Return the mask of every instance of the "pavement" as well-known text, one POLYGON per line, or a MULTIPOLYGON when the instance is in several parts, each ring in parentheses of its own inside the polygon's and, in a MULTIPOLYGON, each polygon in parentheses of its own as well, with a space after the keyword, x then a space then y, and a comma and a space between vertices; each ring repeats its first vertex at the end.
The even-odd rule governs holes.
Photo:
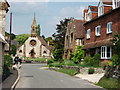
POLYGON ((3 89, 1 90, 7 90, 5 89, 10 90, 16 80, 18 76, 18 74, 17 70, 12 70, 10 76, 5 79, 2 83, 2 87, 3 89))
POLYGON ((101 89, 99 90, 103 89, 103 88, 93 85, 95 84, 89 83, 89 82, 79 78, 80 79, 73 77, 72 77, 66 74, 54 71, 47 70, 43 69, 39 69, 44 66, 46 65, 44 64, 23 64, 21 70, 20 68, 21 77, 17 85, 16 86, 15 90, 17 90, 19 88, 29 88, 27 89, 34 88, 81 88, 81 89, 83 88, 92 89, 90 88, 94 89, 92 88, 97 89, 101 89))
POLYGON ((104 75, 104 73, 100 73, 102 74, 79 74, 75 75, 75 77, 80 78, 84 80, 86 80, 90 82, 95 83, 95 84, 99 82, 99 81, 104 75))

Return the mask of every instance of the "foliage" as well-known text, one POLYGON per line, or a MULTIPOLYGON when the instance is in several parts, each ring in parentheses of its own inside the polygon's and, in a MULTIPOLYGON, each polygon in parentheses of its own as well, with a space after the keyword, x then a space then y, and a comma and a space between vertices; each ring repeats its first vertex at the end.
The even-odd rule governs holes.
POLYGON ((120 57, 117 55, 113 55, 112 59, 113 65, 114 66, 120 65, 120 57))
POLYGON ((11 51, 11 55, 12 53, 14 57, 16 53, 16 51, 17 49, 15 45, 11 45, 12 50, 11 51))
POLYGON ((54 39, 53 41, 52 37, 48 37, 45 39, 47 43, 48 41, 50 46, 51 44, 53 47, 54 43, 54 39))
POLYGON ((77 47, 76 51, 71 55, 73 55, 72 59, 75 63, 79 63, 81 60, 82 59, 84 58, 84 50, 82 50, 82 46, 77 46, 77 47))
POLYGON ((55 62, 54 60, 50 59, 49 58, 47 62, 48 64, 48 65, 55 62))
POLYGON ((48 58, 31 58, 25 57, 26 60, 33 61, 37 61, 35 62, 39 61, 37 62, 42 61, 52 60, 48 58))
POLYGON ((89 68, 88 70, 88 74, 93 74, 95 72, 94 68, 89 68))
POLYGON ((100 56, 99 54, 95 54, 94 57, 92 57, 89 55, 84 58, 84 64, 88 66, 99 66, 99 62, 100 56))
MULTIPOLYGON (((11 39, 13 40, 17 37, 16 36, 13 32, 11 35, 11 39)), ((5 32, 5 36, 8 36, 9 38, 10 34, 6 32, 5 32)))
POLYGON ((4 55, 4 67, 9 67, 7 68, 11 67, 11 66, 13 62, 13 60, 11 56, 9 55, 4 55))
POLYGON ((50 67, 61 67, 63 65, 59 62, 52 62, 54 63, 50 63, 49 66, 50 67))
POLYGON ((56 60, 58 60, 62 58, 62 51, 63 53, 62 49, 56 49, 53 51, 53 55, 56 60))
POLYGON ((64 60, 63 63, 63 65, 70 66, 76 66, 76 64, 71 60, 64 60))
POLYGON ((19 42, 20 45, 23 45, 26 40, 27 40, 30 35, 28 34, 19 34, 21 35, 17 35, 15 39, 15 40, 19 42))
POLYGON ((67 28, 67 22, 70 20, 68 19, 64 18, 66 19, 60 21, 60 24, 57 24, 56 27, 56 34, 55 32, 52 36, 54 37, 54 43, 55 51, 54 49, 55 53, 60 53, 55 55, 56 60, 57 58, 61 58, 62 60, 62 57, 64 46, 65 35, 67 28), (58 56, 57 57, 57 55, 58 55, 58 56))
POLYGON ((120 81, 117 80, 113 78, 108 78, 104 77, 98 82, 97 86, 98 85, 104 88, 111 90, 115 89, 116 90, 116 88, 120 88, 120 81))
POLYGON ((68 69, 62 68, 57 71, 59 72, 65 73, 72 76, 73 76, 79 73, 77 70, 73 69, 68 69))
POLYGON ((41 31, 40 26, 38 23, 37 30, 37 35, 40 36, 41 31))

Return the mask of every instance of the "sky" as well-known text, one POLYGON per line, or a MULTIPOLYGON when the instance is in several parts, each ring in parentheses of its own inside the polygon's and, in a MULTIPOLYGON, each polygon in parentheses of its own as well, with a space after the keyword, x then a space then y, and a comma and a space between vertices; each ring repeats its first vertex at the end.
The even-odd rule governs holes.
POLYGON ((16 34, 16 35, 21 34, 30 34, 31 29, 31 25, 34 17, 34 13, 35 13, 37 22, 37 24, 40 24, 41 28, 41 35, 45 35, 43 36, 48 37, 52 36, 52 34, 56 32, 56 24, 59 24, 60 20, 64 20, 62 19, 67 18, 74 17, 76 19, 83 19, 83 10, 87 8, 88 8, 89 5, 98 5, 98 2, 77 2, 79 1, 73 2, 50 2, 47 0, 45 1, 47 2, 36 2, 31 0, 31 2, 28 2, 28 0, 23 0, 23 2, 18 2, 8 1, 10 5, 9 12, 7 13, 6 22, 6 31, 9 32, 9 26, 10 12, 14 13, 13 14, 13 17, 12 32, 16 34))

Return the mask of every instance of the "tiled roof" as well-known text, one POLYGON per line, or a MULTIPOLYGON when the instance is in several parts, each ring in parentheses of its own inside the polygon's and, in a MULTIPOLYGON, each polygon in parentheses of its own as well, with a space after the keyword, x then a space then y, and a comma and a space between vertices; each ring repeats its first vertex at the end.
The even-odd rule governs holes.
POLYGON ((107 39, 94 42, 88 43, 83 46, 83 49, 94 48, 102 46, 107 46, 112 45, 114 44, 110 41, 112 38, 111 39, 107 39))
POLYGON ((76 33, 76 38, 83 38, 85 33, 85 30, 83 24, 84 24, 84 20, 79 20, 75 19, 74 22, 76 33))
POLYGON ((98 12, 98 7, 96 6, 89 6, 90 10, 96 12, 98 12))
POLYGON ((41 41, 42 45, 44 45, 47 49, 52 50, 53 50, 53 47, 52 46, 48 46, 48 45, 44 39, 42 37, 38 36, 37 36, 40 41, 41 41))
POLYGON ((112 0, 102 0, 103 4, 112 5, 112 0))

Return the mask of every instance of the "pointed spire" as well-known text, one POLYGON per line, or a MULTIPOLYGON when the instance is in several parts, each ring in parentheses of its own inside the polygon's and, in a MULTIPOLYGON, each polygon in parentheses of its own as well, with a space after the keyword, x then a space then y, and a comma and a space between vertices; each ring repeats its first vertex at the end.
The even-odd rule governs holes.
POLYGON ((36 21, 36 17, 34 12, 34 17, 33 22, 31 26, 33 29, 33 27, 37 27, 36 21))

